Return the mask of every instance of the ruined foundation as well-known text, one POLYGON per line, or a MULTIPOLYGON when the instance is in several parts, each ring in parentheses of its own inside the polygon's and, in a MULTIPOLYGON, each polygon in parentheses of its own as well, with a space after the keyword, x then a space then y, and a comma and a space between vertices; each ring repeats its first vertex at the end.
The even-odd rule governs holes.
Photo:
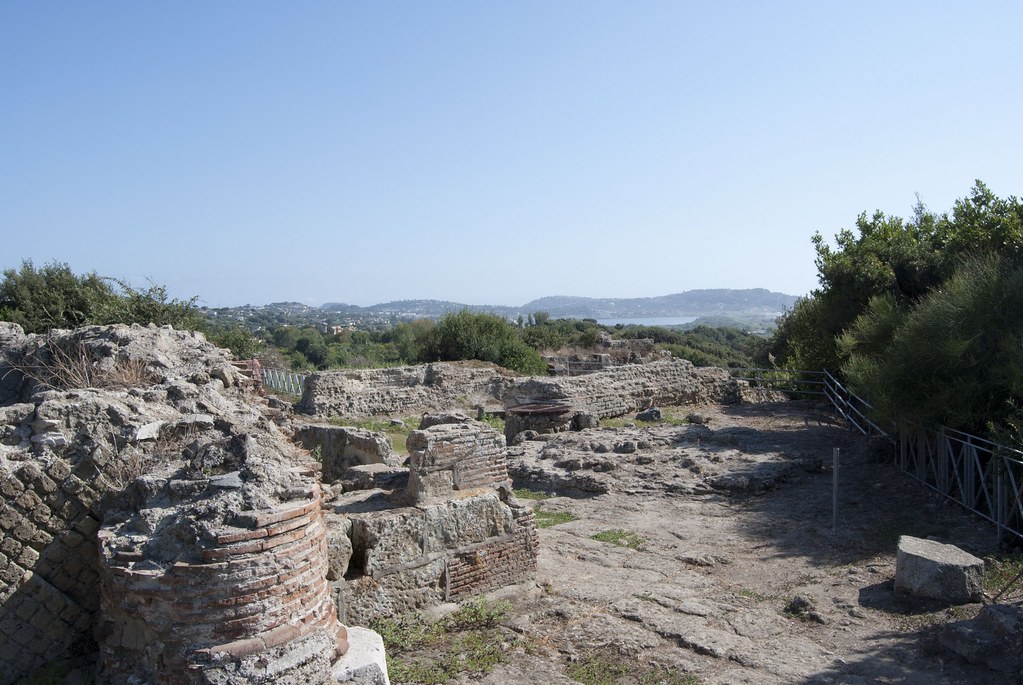
POLYGON ((532 578, 536 570, 538 535, 532 508, 517 501, 511 493, 504 436, 482 423, 439 424, 413 433, 409 436, 410 470, 407 489, 400 491, 371 490, 346 494, 337 499, 328 520, 339 528, 346 525, 349 534, 332 542, 331 555, 347 582, 342 587, 347 622, 362 623, 464 598, 532 578))
POLYGON ((54 663, 68 664, 100 683, 315 683, 332 681, 335 662, 347 646, 345 627, 338 622, 336 606, 327 581, 327 536, 316 473, 272 422, 226 354, 195 334, 154 327, 104 326, 30 337, 11 324, 0 324, 0 495, 0 682, 14 682, 54 663))

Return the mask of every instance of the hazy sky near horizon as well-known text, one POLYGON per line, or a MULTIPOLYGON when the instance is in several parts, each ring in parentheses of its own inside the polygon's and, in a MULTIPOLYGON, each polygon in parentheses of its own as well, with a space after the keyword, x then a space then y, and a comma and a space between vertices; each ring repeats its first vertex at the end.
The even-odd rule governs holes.
POLYGON ((0 0, 0 269, 55 261, 145 286, 147 279, 213 307, 279 301, 370 303, 419 298, 518 306, 540 296, 642 297, 702 288, 764 288, 801 296, 817 285, 810 235, 850 228, 863 210, 909 216, 917 195, 933 210, 946 211, 981 178, 1001 197, 1023 190, 1023 52, 1018 48, 1023 2, 972 2, 728 2, 557 0, 390 2, 39 2, 0 0))

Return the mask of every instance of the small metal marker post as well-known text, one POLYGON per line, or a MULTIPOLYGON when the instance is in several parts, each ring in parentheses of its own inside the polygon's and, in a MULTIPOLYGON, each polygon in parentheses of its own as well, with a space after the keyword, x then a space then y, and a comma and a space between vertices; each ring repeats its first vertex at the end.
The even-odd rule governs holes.
POLYGON ((839 448, 834 448, 833 451, 833 533, 837 533, 838 507, 838 492, 840 452, 839 448))

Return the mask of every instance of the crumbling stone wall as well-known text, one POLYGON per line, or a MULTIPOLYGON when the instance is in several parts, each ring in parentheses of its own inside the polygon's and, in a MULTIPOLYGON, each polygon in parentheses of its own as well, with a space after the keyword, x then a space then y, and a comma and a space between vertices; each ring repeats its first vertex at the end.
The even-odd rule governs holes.
POLYGON ((765 389, 753 388, 748 383, 732 378, 727 370, 714 367, 697 368, 687 360, 667 359, 648 363, 614 366, 582 376, 553 378, 547 377, 527 378, 512 376, 492 365, 467 366, 443 363, 392 369, 322 372, 308 376, 299 410, 309 414, 352 418, 371 415, 404 415, 439 409, 496 402, 511 406, 522 400, 566 400, 577 410, 602 418, 618 416, 658 405, 725 403, 778 400, 779 394, 765 389))
POLYGON ((310 477, 299 478, 289 491, 296 499, 263 509, 241 512, 227 518, 232 523, 183 545, 178 533, 156 546, 152 537, 134 535, 145 519, 158 519, 166 536, 174 526, 189 527, 192 513, 210 513, 225 496, 191 497, 192 505, 152 514, 177 488, 193 492, 198 486, 149 481, 141 487, 155 507, 143 510, 127 522, 104 526, 99 535, 101 553, 102 607, 100 622, 102 674, 107 681, 182 684, 267 680, 277 683, 328 683, 333 662, 347 650, 347 630, 338 622, 335 605, 326 582, 326 532, 322 517, 320 489, 310 477))
POLYGON ((98 638, 103 650, 98 682, 250 682, 315 682, 327 676, 344 638, 325 579, 325 532, 310 472, 294 471, 298 452, 261 412, 226 353, 196 334, 155 327, 104 326, 27 337, 13 324, 0 324, 0 534, 0 682, 14 682, 53 660, 96 654, 98 638))
POLYGON ((517 400, 560 400, 572 405, 575 410, 592 414, 600 418, 615 417, 657 405, 702 404, 715 403, 729 404, 761 398, 762 391, 752 388, 746 382, 733 379, 727 370, 714 367, 698 368, 686 360, 673 359, 638 365, 618 366, 585 376, 551 379, 532 378, 513 386, 506 395, 517 400))
POLYGON ((375 618, 393 616, 526 580, 536 572, 538 535, 531 507, 519 503, 511 493, 504 436, 482 423, 438 424, 409 435, 410 467, 408 490, 400 493, 367 492, 346 494, 334 502, 338 528, 347 525, 348 535, 332 541, 332 557, 342 556, 347 582, 338 589, 342 593, 348 622, 367 622, 375 618), (411 507, 398 504, 401 500, 414 503, 411 507))
POLYGON ((479 362, 455 362, 382 369, 327 371, 310 374, 306 379, 302 398, 296 409, 301 412, 319 416, 337 416, 347 418, 377 415, 405 416, 433 410, 442 410, 469 404, 473 405, 498 400, 517 378, 496 365, 479 362))
POLYGON ((505 437, 500 433, 473 422, 468 423, 443 424, 412 432, 407 439, 410 471, 408 486, 409 497, 417 504, 452 496, 455 491, 461 492, 484 487, 495 488, 509 483, 505 437))
POLYGON ((324 483, 333 483, 339 480, 348 469, 356 465, 383 464, 396 467, 401 461, 393 451, 387 434, 356 428, 317 424, 300 424, 295 431, 294 439, 306 449, 317 451, 322 467, 321 476, 324 483))

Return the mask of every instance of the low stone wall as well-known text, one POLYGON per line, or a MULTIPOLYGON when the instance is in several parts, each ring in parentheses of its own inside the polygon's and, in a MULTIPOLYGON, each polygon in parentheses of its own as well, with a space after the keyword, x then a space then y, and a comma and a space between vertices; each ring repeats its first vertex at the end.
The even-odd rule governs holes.
POLYGON ((404 416, 421 412, 492 403, 514 405, 521 399, 570 401, 575 410, 590 413, 600 418, 619 416, 656 405, 731 403, 776 400, 780 395, 732 378, 726 368, 696 367, 687 360, 667 359, 648 363, 616 366, 582 376, 519 378, 493 365, 463 365, 459 363, 443 363, 391 369, 321 372, 308 376, 298 410, 308 414, 351 418, 374 415, 404 416))
POLYGON ((620 416, 656 405, 673 405, 717 403, 730 404, 760 398, 760 393, 745 382, 732 378, 727 370, 714 367, 699 368, 685 360, 672 359, 644 364, 620 366, 584 376, 552 379, 532 378, 513 386, 506 395, 512 403, 522 400, 561 400, 571 405, 576 410, 604 418, 620 416))
POLYGON ((327 371, 310 374, 306 379, 302 398, 295 409, 307 414, 348 418, 377 415, 406 416, 423 412, 497 401, 504 395, 505 390, 518 379, 509 372, 492 364, 456 362, 452 363, 438 363, 399 368, 334 371, 327 371))

